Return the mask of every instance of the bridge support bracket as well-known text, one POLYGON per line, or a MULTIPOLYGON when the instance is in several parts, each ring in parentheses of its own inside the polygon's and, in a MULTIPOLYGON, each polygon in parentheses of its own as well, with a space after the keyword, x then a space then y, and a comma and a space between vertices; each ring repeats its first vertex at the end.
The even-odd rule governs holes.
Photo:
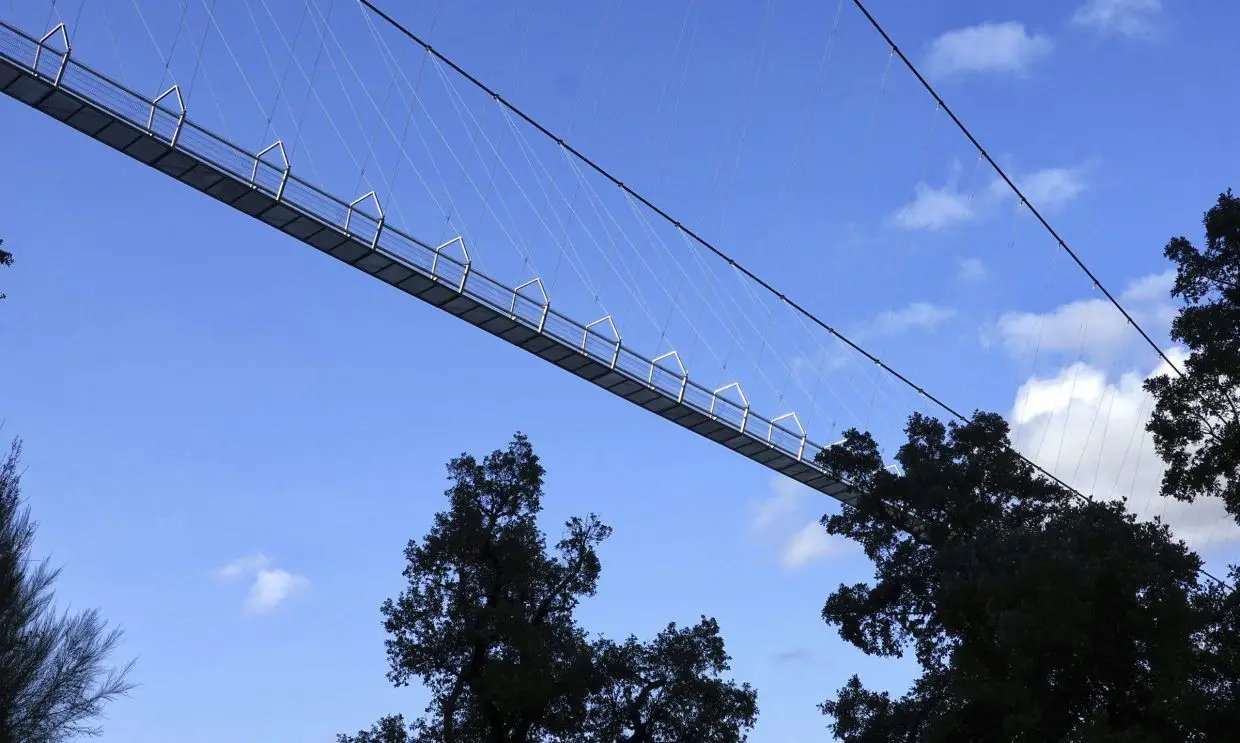
POLYGON ((155 137, 154 125, 155 115, 161 101, 170 96, 174 96, 179 108, 177 115, 177 122, 172 135, 169 139, 169 145, 175 147, 181 131, 187 116, 187 110, 178 85, 174 85, 162 93, 152 101, 147 126, 147 132, 155 137))
MULTIPOLYGON (((462 276, 457 287, 458 293, 463 293, 472 267, 472 259, 462 237, 458 236, 436 247, 434 251, 434 256, 432 260, 431 273, 434 278, 441 278, 438 274, 438 264, 443 251, 449 246, 455 244, 459 245, 464 259, 460 264, 463 268, 462 276)), ((450 262, 455 262, 453 258, 448 258, 450 262)))
POLYGON ((710 413, 717 420, 718 418, 715 413, 715 409, 719 394, 730 389, 735 389, 743 404, 740 432, 745 434, 750 408, 750 404, 739 382, 733 382, 733 383, 723 386, 715 390, 712 394, 710 413))
POLYGON ((71 51, 71 46, 64 22, 60 23, 41 38, 37 44, 32 68, 36 75, 41 75, 39 68, 40 57, 45 48, 52 52, 60 54, 61 60, 53 80, 54 87, 59 87, 68 63, 71 51), (63 52, 59 52, 46 43, 58 32, 65 48, 63 52))
MULTIPOLYGON (((777 417, 770 421, 767 438, 768 444, 773 444, 772 438, 776 426, 779 422, 790 418, 796 425, 800 435, 799 445, 797 453, 797 460, 802 462, 807 442, 807 433, 798 416, 795 412, 789 412, 777 417)), ((780 425, 781 430, 788 430, 780 425)))
POLYGON ((590 323, 584 327, 581 347, 583 352, 588 354, 587 345, 588 337, 592 332, 600 338, 605 337, 595 331, 591 331, 593 327, 605 323, 610 326, 614 337, 614 351, 608 368, 615 370, 617 364, 622 342, 621 336, 610 314, 590 323))
POLYGON ((664 367, 659 366, 659 362, 670 358, 674 360, 679 370, 680 385, 676 400, 678 404, 683 403, 684 396, 688 381, 688 376, 687 371, 677 351, 674 350, 661 355, 652 360, 650 364, 650 371, 648 377, 648 383, 651 387, 655 387, 653 379, 656 369, 659 368, 671 372, 664 367))
POLYGON ((353 215, 360 203, 369 199, 374 205, 378 216, 365 215, 377 221, 373 237, 370 242, 370 250, 376 250, 384 226, 385 218, 382 207, 377 198, 376 192, 372 190, 358 197, 349 204, 346 213, 344 228, 345 234, 350 234, 350 226, 353 215))
POLYGON ((514 320, 518 318, 516 311, 516 304, 518 296, 525 296, 521 294, 523 289, 533 286, 537 288, 542 298, 540 319, 537 328, 537 332, 541 334, 543 332, 550 307, 550 299, 540 278, 536 277, 516 287, 513 291, 513 298, 510 308, 510 315, 514 320))
POLYGON ((279 154, 283 164, 281 170, 281 178, 274 195, 277 202, 281 199, 291 171, 291 165, 285 149, 281 140, 277 140, 256 154, 254 158, 254 164, 249 185, 255 188, 260 187, 257 180, 260 164, 265 162, 262 157, 273 150, 279 154))

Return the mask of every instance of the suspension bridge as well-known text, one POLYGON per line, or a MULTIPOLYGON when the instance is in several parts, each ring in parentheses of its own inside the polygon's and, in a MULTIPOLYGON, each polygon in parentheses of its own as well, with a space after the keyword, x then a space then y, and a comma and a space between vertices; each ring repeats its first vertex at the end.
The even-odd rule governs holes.
MULTIPOLYGON (((265 107, 249 78, 242 38, 231 39, 207 4, 189 88, 170 75, 180 39, 192 37, 184 2, 170 44, 162 44, 136 1, 139 25, 163 60, 159 89, 141 94, 75 49, 73 19, 62 18, 36 30, 0 17, 0 91, 27 106, 327 255, 636 405, 847 505, 858 496, 849 484, 835 480, 816 462, 826 445, 808 429, 821 412, 821 390, 839 352, 858 360, 865 383, 847 379, 828 418, 834 435, 845 417, 864 429, 871 422, 849 409, 858 400, 883 401, 898 419, 914 409, 960 414, 908 375, 812 313, 590 159, 369 2, 355 3, 378 50, 369 67, 388 72, 384 95, 371 94, 350 47, 335 35, 332 12, 308 1, 290 41, 264 0, 272 25, 265 32, 247 4, 259 40, 274 35, 287 53, 283 61, 260 46, 276 98, 265 107), (240 84, 265 114, 260 144, 247 147, 229 133, 223 112, 213 125, 191 94, 212 28, 240 75, 240 84), (319 172, 308 151, 274 133, 282 104, 299 140, 310 101, 314 99, 358 174, 356 191, 319 172), (404 217, 394 202, 398 169, 404 163, 426 191, 413 199, 416 213, 458 214, 474 203, 481 215, 471 238, 461 219, 446 221, 457 229, 435 236, 436 225, 404 217), (651 331, 629 332, 619 312, 607 309, 594 280, 605 271, 619 277, 631 297, 631 313, 649 318, 651 331), (579 277, 577 286, 556 286, 557 278, 534 270, 533 239, 520 236, 524 227, 557 248, 555 275, 566 264, 579 277), (360 136, 345 136, 322 87, 320 68, 335 74, 360 136), (449 79, 454 74, 480 90, 501 124, 491 131, 449 79), (422 57, 414 80, 396 47, 381 36, 376 17, 399 31, 396 36, 422 57), (673 343, 675 321, 714 362, 692 358, 673 343), (427 58, 446 90, 436 105, 420 85, 427 58), (382 132, 396 145, 387 174, 374 143, 382 132), (615 189, 624 206, 613 212, 587 176, 615 189), (298 54, 303 27, 318 30, 318 47, 310 57, 298 54), (559 156, 571 178, 571 194, 557 182, 546 163, 559 156), (294 69, 306 83, 299 112, 286 91, 294 69), (465 163, 455 150, 466 146, 475 153, 490 149, 491 162, 465 163), (501 242, 515 246, 517 257, 505 263, 490 247, 501 242), (426 150, 420 161, 404 149, 412 131, 426 150), (573 244, 593 245, 601 262, 592 267, 573 244), (702 326, 711 322, 728 351, 717 351, 702 326), (474 193, 447 188, 453 168, 474 193), (782 364, 783 381, 774 380, 763 363, 773 358, 782 364), (792 331, 774 326, 777 311, 797 323, 792 331), (361 101, 375 110, 368 127, 357 113, 361 101), (368 168, 381 174, 379 187, 363 186, 368 168), (735 372, 737 354, 753 365, 747 376, 735 372), (727 287, 715 272, 739 278, 740 291, 727 287), (527 133, 547 139, 544 160, 527 133), (455 113, 462 129, 448 133, 448 112, 455 113), (405 124, 389 110, 393 100, 401 101, 405 124), (663 296, 666 306, 651 306, 650 293, 663 296), (491 239, 483 235, 483 216, 491 221, 491 239), (349 146, 365 141, 364 158, 349 146), (791 336, 777 354, 779 334, 791 336), (440 162, 436 150, 448 153, 452 162, 440 162), (769 395, 751 391, 765 383, 769 395)), ((1008 189, 1051 235, 1054 255, 1064 251, 1107 300, 1098 312, 1120 313, 1161 355, 1162 351, 1043 218, 860 3, 885 44, 884 88, 893 64, 903 62, 930 94, 935 107, 924 150, 928 150, 938 120, 946 114, 977 152, 976 162, 999 173, 989 192, 1008 189)), ((969 200, 985 193, 974 173, 969 200)), ((1069 468, 1044 467, 1053 478, 1069 468)), ((318 150, 319 161, 342 156, 318 150)), ((1079 332, 1083 350, 1090 318, 1079 332)))
POLYGON ((712 391, 691 380, 675 350, 649 360, 624 346, 611 316, 583 323, 555 311, 539 277, 515 287, 507 286, 473 269, 468 249, 460 237, 436 246, 389 226, 374 191, 347 200, 325 192, 294 175, 280 140, 253 154, 192 122, 176 86, 149 100, 73 59, 64 25, 60 25, 38 40, 6 24, 0 24, 0 88, 8 95, 149 166, 374 277, 654 413, 845 503, 856 496, 846 484, 831 479, 813 461, 823 447, 809 440, 794 412, 770 418, 751 410, 738 382, 712 391), (60 52, 48 45, 57 36, 64 45, 60 52))

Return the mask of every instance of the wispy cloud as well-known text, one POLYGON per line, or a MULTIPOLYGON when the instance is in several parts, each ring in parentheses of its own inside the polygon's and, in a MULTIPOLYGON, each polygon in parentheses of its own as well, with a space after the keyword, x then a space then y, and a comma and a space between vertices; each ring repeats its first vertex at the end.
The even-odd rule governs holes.
POLYGON ((217 570, 217 576, 227 580, 258 572, 269 564, 268 558, 260 553, 256 553, 230 562, 217 570))
POLYGON ((922 230, 939 230, 972 219, 976 213, 967 196, 950 187, 934 188, 923 182, 918 182, 915 187, 913 200, 898 209, 892 217, 896 224, 907 229, 922 230))
MULTIPOLYGON (((895 211, 890 218, 892 223, 903 229, 933 231, 942 230, 981 218, 1004 203, 1014 201, 1015 194, 1005 181, 996 176, 987 186, 969 193, 959 190, 952 179, 940 188, 919 181, 914 187, 913 198, 895 211)), ((1012 176, 1013 180, 1031 204, 1042 212, 1053 212, 1073 201, 1087 190, 1087 164, 1067 167, 1050 167, 1012 176)))
MULTIPOLYGON (((1095 297, 1065 303, 1047 312, 1009 312, 1002 315, 994 326, 1003 345, 1014 357, 1026 357, 1036 352, 1058 354, 1074 357, 1083 355, 1095 360, 1110 360, 1141 339, 1125 318, 1104 298, 1095 297)), ((1163 272, 1135 279, 1120 294, 1120 299, 1139 322, 1146 324, 1155 335, 1165 333, 1175 312, 1169 293, 1174 279, 1174 272, 1163 272)))
POLYGON ((1144 39, 1152 37, 1157 29, 1154 19, 1162 10, 1161 0, 1089 0, 1076 10, 1072 18, 1072 23, 1078 26, 1090 28, 1100 33, 1122 35, 1131 38, 1144 39))
POLYGON ((813 497, 813 490, 781 475, 771 479, 771 490, 768 496, 752 504, 750 527, 751 536, 758 537, 763 544, 778 544, 781 565, 788 570, 795 570, 816 561, 849 553, 855 549, 855 545, 845 539, 828 535, 817 519, 805 523, 806 516, 815 511, 821 514, 822 500, 813 497))
POLYGON ((985 266, 981 260, 976 258, 969 258, 959 260, 956 277, 957 281, 964 282, 969 282, 978 280, 985 277, 987 273, 985 266))
MULTIPOLYGON (((1073 167, 1050 167, 1014 177, 1017 186, 1033 206, 1042 211, 1053 211, 1076 199, 1087 187, 1085 176, 1086 167, 1082 165, 1073 167)), ((990 190, 997 200, 1005 200, 1016 195, 1007 184, 999 178, 990 183, 990 190)))
POLYGON ((247 613, 258 614, 267 613, 292 596, 303 591, 309 587, 310 581, 303 576, 295 574, 282 568, 273 567, 270 559, 260 552, 234 560, 217 570, 217 575, 222 579, 230 581, 245 578, 252 581, 243 607, 247 613))
POLYGON ((901 309, 886 311, 877 315, 867 328, 867 335, 875 336, 892 335, 915 329, 920 330, 931 331, 947 320, 956 315, 956 310, 924 302, 915 302, 901 309))
POLYGON ((817 560, 847 554, 855 550, 857 545, 844 538, 828 534, 824 526, 818 521, 812 521, 795 532, 786 543, 780 560, 786 569, 797 569, 817 560))
POLYGON ((777 527, 801 510, 807 494, 807 488, 787 477, 779 476, 771 480, 771 495, 752 504, 751 530, 755 532, 763 532, 777 527))
POLYGON ((1053 44, 1048 37, 1029 33, 1022 23, 1010 21, 999 23, 990 22, 946 32, 932 43, 924 65, 929 75, 936 77, 953 76, 974 73, 994 73, 1025 74, 1034 63, 1050 54, 1053 44))
POLYGON ((1121 298, 1124 302, 1144 303, 1161 302, 1169 302, 1170 293, 1174 286, 1176 274, 1175 269, 1170 269, 1161 273, 1148 275, 1132 281, 1123 291, 1121 298))

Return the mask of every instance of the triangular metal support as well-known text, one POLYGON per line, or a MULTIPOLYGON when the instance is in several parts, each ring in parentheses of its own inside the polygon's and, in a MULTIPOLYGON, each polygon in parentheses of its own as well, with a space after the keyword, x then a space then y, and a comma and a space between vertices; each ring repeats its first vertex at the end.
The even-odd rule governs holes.
POLYGON ((378 216, 362 213, 376 221, 376 226, 373 238, 370 243, 370 247, 373 251, 377 246, 384 224, 385 218, 384 213, 375 191, 373 190, 357 198, 348 205, 344 227, 344 232, 349 233, 352 216, 360 203, 369 199, 373 204, 378 216))
MULTIPOLYGON (((463 256, 463 262, 459 265, 463 265, 463 271, 458 288, 458 292, 463 292, 472 266, 472 259, 464 242, 462 236, 458 236, 435 248, 431 271, 432 276, 439 278, 437 271, 440 257, 445 248, 454 244, 458 244, 463 256)), ((448 257, 449 261, 456 262, 455 259, 448 257)))
POLYGON ((750 409, 750 404, 739 382, 734 382, 716 389, 712 394, 710 412, 712 417, 716 417, 715 412, 716 404, 719 394, 731 389, 735 389, 743 404, 743 410, 740 431, 745 432, 750 409))
POLYGON ((71 46, 65 24, 60 23, 41 38, 37 45, 32 68, 36 74, 41 74, 39 70, 39 63, 42 52, 45 48, 50 51, 61 55, 61 61, 53 81, 54 86, 59 87, 71 53, 71 46), (46 44, 58 31, 65 47, 62 53, 46 44))
POLYGON ((263 156, 274 150, 279 154, 282 162, 281 171, 281 179, 274 196, 277 200, 281 199, 291 171, 291 165, 285 149, 281 140, 277 140, 256 154, 254 158, 254 163, 250 183, 252 187, 258 188, 257 177, 260 164, 266 162, 270 165, 275 164, 263 160, 263 156))
MULTIPOLYGON (((790 419, 795 423, 800 435, 800 441, 797 456, 798 462, 802 459, 807 442, 807 433, 798 416, 795 412, 789 412, 775 418, 770 421, 767 438, 767 443, 772 443, 773 433, 777 425, 781 421, 790 419)), ((783 430, 789 433, 793 433, 783 426, 778 426, 783 430)))
POLYGON ((174 85, 162 93, 152 101, 147 127, 148 133, 154 135, 154 120, 157 109, 161 101, 170 96, 174 96, 179 109, 177 116, 177 123, 169 142, 170 146, 175 146, 187 115, 187 110, 178 85, 174 85))
POLYGON ((678 392, 677 399, 678 404, 683 402, 684 395, 688 380, 687 370, 684 365, 677 351, 674 350, 657 357, 651 361, 648 382, 651 386, 654 386, 653 378, 656 368, 669 373, 675 373, 663 366, 659 366, 659 362, 670 358, 674 360, 679 370, 680 387, 678 392))
POLYGON ((610 364, 610 369, 615 369, 621 348, 622 340, 621 336, 610 314, 586 325, 583 330, 582 342, 581 346, 583 352, 587 352, 587 342, 588 338, 591 333, 601 338, 606 338, 596 331, 592 331, 593 327, 605 323, 610 327, 614 338, 614 352, 610 364))
POLYGON ((537 329, 537 332, 542 333, 544 329, 550 306, 550 299, 540 278, 536 277, 516 287, 513 291, 513 297, 510 309, 510 315, 515 319, 517 318, 516 309, 516 304, 518 296, 524 297, 530 299, 532 298, 522 294, 522 290, 532 286, 537 288, 542 298, 541 307, 541 313, 537 329))

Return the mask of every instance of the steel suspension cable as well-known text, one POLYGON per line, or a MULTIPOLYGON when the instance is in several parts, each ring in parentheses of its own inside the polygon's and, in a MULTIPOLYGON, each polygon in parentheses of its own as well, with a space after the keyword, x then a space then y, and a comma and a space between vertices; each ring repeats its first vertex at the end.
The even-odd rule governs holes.
MULTIPOLYGON (((569 154, 638 201, 687 236, 796 311, 897 380, 932 402, 935 406, 960 421, 968 421, 967 417, 949 404, 865 349, 799 303, 792 299, 674 217, 567 142, 499 93, 471 74, 369 0, 356 0, 362 5, 401 34, 421 47, 543 135, 553 141, 569 154)), ((1091 499, 1021 453, 1013 450, 1021 460, 1049 479, 1082 499, 1091 499)), ((944 110, 956 121, 955 117, 944 105, 944 110)), ((899 53, 893 46, 892 53, 899 53)))
POLYGON ((868 10, 862 0, 852 0, 853 3, 925 90, 938 104, 962 133, 1058 245, 1105 296, 1164 362, 1179 376, 1183 376, 1182 372, 1109 290, 1026 197, 1007 173, 992 157, 968 128, 952 110, 920 71, 896 44, 885 29, 868 10))

